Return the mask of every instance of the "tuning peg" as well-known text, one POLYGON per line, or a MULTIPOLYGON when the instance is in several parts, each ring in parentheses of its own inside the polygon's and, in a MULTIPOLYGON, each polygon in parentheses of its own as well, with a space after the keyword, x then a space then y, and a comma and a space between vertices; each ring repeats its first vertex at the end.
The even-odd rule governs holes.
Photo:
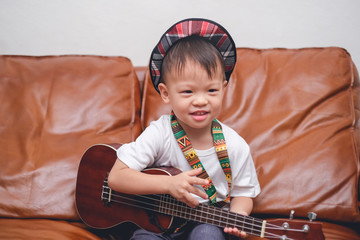
POLYGON ((308 217, 310 221, 311 222, 316 219, 317 215, 317 214, 313 212, 309 212, 308 215, 308 217))
POLYGON ((293 220, 294 215, 295 211, 293 210, 291 210, 290 213, 289 220, 293 220))

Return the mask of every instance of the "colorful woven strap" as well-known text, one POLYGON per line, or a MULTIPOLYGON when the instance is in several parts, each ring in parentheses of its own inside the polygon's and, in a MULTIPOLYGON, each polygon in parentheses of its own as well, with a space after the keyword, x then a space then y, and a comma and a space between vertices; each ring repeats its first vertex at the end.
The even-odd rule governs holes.
POLYGON ((171 115, 171 124, 172 130, 177 141, 179 146, 183 152, 185 157, 193 169, 202 168, 202 172, 198 177, 209 180, 209 185, 201 185, 209 197, 211 204, 217 205, 221 207, 230 201, 230 194, 232 179, 230 162, 228 156, 226 144, 220 123, 215 119, 213 120, 212 125, 212 132, 214 144, 219 161, 227 180, 228 184, 228 194, 226 198, 223 202, 216 202, 216 189, 212 181, 208 175, 206 171, 192 146, 189 139, 181 126, 178 122, 173 112, 171 115))

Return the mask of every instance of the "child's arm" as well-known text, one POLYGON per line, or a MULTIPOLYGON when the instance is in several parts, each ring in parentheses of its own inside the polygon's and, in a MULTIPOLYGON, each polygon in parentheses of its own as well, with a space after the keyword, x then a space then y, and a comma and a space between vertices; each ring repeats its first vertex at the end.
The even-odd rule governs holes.
POLYGON ((193 185, 207 185, 208 181, 204 179, 196 177, 194 177, 201 173, 201 168, 199 169, 188 171, 174 176, 145 174, 130 168, 120 160, 116 160, 114 165, 109 174, 108 181, 109 187, 116 191, 131 194, 168 194, 192 207, 196 207, 199 203, 190 193, 192 193, 206 199, 208 198, 207 194, 193 185))
POLYGON ((246 197, 235 197, 231 199, 230 207, 230 211, 234 212, 247 216, 250 214, 253 208, 253 202, 252 198, 246 197))
MULTIPOLYGON (((253 206, 253 202, 252 198, 246 197, 233 197, 230 204, 230 211, 243 215, 247 216, 251 213, 253 206)), ((228 227, 224 229, 224 232, 243 238, 246 237, 246 233, 245 232, 241 232, 236 228, 228 228, 228 227)))

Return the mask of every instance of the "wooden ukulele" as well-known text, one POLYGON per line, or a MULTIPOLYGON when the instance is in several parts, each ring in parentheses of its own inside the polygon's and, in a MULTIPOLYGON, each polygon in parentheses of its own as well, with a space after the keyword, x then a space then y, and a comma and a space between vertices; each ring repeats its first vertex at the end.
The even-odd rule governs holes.
MULTIPOLYGON (((247 234, 269 239, 280 239, 284 240, 297 239, 314 239, 319 240, 324 239, 321 223, 315 223, 311 221, 289 220, 271 220, 267 221, 248 216, 238 214, 219 208, 202 204, 195 208, 192 208, 177 200, 169 195, 130 195, 113 191, 108 187, 107 180, 107 176, 117 158, 116 154, 116 150, 119 145, 94 145, 85 152, 82 158, 79 166, 76 187, 76 205, 78 213, 83 222, 92 228, 103 229, 110 228, 125 222, 132 222, 144 229, 154 232, 163 232, 175 228, 188 220, 211 224, 221 227, 236 227, 247 234)), ((143 170, 146 174, 162 174, 173 175, 178 174, 180 170, 173 168, 165 167, 167 168, 156 168, 143 170)))

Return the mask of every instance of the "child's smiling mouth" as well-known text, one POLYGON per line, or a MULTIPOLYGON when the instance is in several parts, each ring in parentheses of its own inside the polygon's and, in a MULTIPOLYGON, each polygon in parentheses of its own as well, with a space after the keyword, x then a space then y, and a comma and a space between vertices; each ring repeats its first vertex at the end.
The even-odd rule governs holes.
POLYGON ((200 111, 196 111, 191 113, 190 114, 194 120, 198 121, 202 121, 206 119, 209 113, 208 111, 198 110, 200 111))

